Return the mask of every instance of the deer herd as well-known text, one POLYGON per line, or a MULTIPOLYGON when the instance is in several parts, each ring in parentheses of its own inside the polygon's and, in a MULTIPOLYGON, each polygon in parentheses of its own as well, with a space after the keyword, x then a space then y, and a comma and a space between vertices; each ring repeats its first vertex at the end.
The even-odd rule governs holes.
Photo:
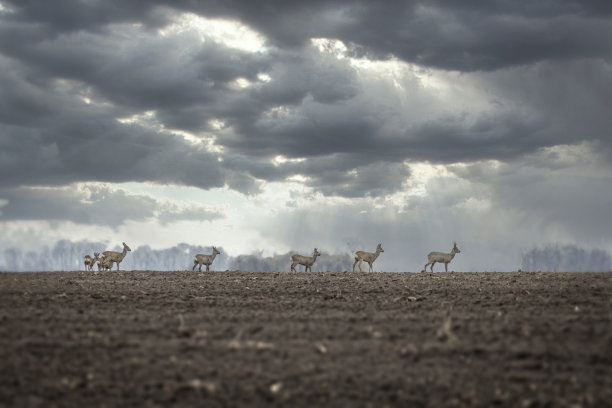
POLYGON ((102 257, 100 257, 100 253, 94 252, 94 258, 86 254, 84 258, 84 263, 87 270, 92 271, 94 266, 97 265, 98 271, 103 270, 112 270, 113 263, 116 263, 117 267, 117 270, 119 270, 119 265, 126 255, 128 251, 132 251, 131 250, 128 245, 123 242, 123 252, 109 251, 105 251, 102 253, 102 257))
MULTIPOLYGON (((84 261, 86 270, 93 271, 94 264, 98 266, 98 271, 107 270, 111 270, 114 262, 117 266, 117 270, 119 270, 119 265, 126 255, 131 250, 128 245, 123 242, 123 252, 109 251, 103 251, 101 258, 99 253, 94 251, 94 257, 85 254, 84 261)), ((448 263, 450 263, 456 254, 461 252, 455 243, 450 253, 436 252, 430 252, 427 256, 428 260, 421 272, 426 272, 427 265, 431 265, 430 269, 433 274, 433 267, 435 263, 443 263, 445 267, 445 271, 448 272, 448 263)), ((361 267, 364 260, 369 266, 369 271, 373 272, 373 263, 384 250, 379 242, 375 251, 376 252, 356 251, 354 257, 353 272, 355 272, 355 266, 359 267, 360 272, 363 272, 361 267)), ((311 257, 297 254, 291 255, 291 271, 296 272, 295 266, 299 264, 305 267, 304 271, 312 271, 311 267, 321 253, 315 248, 311 257)), ((213 246, 213 251, 211 255, 201 254, 194 255, 192 271, 198 265, 201 273, 202 265, 206 265, 206 271, 208 271, 216 256, 222 253, 213 246)))

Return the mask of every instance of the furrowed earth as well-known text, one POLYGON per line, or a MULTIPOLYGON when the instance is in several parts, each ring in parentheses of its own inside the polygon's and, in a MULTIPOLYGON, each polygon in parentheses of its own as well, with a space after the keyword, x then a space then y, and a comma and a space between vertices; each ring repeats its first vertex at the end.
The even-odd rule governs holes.
POLYGON ((419 406, 599 407, 612 405, 612 273, 342 273, 190 272, 115 271, 93 272, 0 273, 0 407, 167 406, 419 406))

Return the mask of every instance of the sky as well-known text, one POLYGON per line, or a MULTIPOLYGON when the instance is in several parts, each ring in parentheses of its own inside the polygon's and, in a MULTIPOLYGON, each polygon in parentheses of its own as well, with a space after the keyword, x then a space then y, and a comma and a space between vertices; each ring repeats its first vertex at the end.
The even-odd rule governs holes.
POLYGON ((545 245, 566 245, 612 252, 612 3, 608 1, 368 1, 230 1, 0 0, 0 247, 33 251, 60 241, 103 241, 113 248, 125 241, 132 247, 169 248, 179 244, 220 247, 233 256, 256 253, 266 257, 291 251, 310 255, 316 246, 323 256, 384 247, 375 269, 389 271, 419 271, 429 251, 450 251, 455 241, 461 250, 448 268, 459 271, 516 270, 526 252, 545 245))

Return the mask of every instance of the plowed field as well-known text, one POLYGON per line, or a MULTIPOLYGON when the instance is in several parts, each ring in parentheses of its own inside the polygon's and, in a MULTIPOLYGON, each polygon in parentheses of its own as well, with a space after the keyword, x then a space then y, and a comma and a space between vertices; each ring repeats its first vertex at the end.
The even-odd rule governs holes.
POLYGON ((612 273, 349 273, 179 272, 116 271, 106 272, 0 273, 0 407, 189 406, 411 406, 497 406, 520 407, 570 406, 597 407, 612 405, 612 273))

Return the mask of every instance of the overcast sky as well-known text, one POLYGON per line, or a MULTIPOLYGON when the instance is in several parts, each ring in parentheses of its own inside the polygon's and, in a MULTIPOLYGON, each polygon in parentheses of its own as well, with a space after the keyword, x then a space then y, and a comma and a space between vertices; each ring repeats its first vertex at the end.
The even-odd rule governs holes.
POLYGON ((65 239, 105 241, 111 247, 125 241, 132 247, 168 248, 182 242, 199 246, 219 245, 233 256, 258 252, 269 255, 295 250, 308 255, 315 246, 325 255, 360 250, 373 251, 379 242, 385 250, 376 263, 376 270, 420 271, 430 250, 450 251, 455 240, 462 251, 450 265, 453 270, 511 270, 519 268, 522 254, 534 247, 555 243, 612 251, 612 11, 611 1, 355 1, 220 1, 0 0, 0 247, 33 249, 65 239))

